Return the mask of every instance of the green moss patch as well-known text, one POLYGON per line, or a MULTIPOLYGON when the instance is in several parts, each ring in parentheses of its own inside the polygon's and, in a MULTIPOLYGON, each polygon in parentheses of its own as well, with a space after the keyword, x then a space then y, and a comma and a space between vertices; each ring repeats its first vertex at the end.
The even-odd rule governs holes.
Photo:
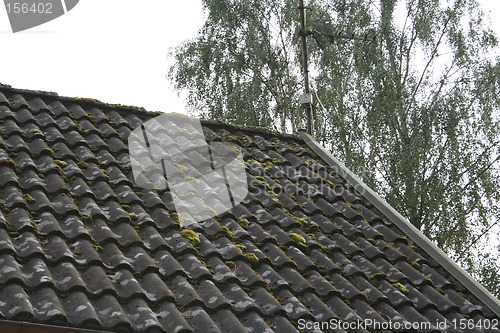
POLYGON ((199 245, 200 243, 200 238, 198 234, 195 231, 191 230, 182 230, 181 233, 182 236, 195 247, 199 245))
POLYGON ((246 259, 251 265, 255 265, 259 263, 259 260, 257 256, 253 253, 245 253, 245 255, 244 255, 246 259))
POLYGON ((27 193, 23 195, 23 199, 28 203, 32 203, 36 201, 35 198, 30 195, 30 194, 27 193))
POLYGON ((53 161, 55 162, 55 163, 62 168, 66 167, 68 164, 65 162, 61 160, 57 159, 53 161))
POLYGON ((290 233, 289 236, 296 242, 301 245, 306 245, 306 241, 304 237, 302 235, 295 233, 290 233))
POLYGON ((398 282, 396 283, 394 283, 393 286, 403 293, 406 294, 410 291, 402 284, 398 282))

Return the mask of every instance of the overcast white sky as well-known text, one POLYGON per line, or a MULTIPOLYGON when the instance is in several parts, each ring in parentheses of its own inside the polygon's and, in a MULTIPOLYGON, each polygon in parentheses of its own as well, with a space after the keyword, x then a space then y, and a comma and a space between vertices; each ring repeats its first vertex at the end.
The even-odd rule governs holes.
POLYGON ((195 37, 203 22, 201 0, 184 0, 180 1, 166 0, 81 0, 76 7, 66 14, 52 21, 25 31, 12 34, 5 8, 0 4, 0 82, 17 88, 53 91, 63 96, 95 98, 104 102, 140 106, 152 111, 183 112, 183 103, 172 90, 165 76, 168 68, 167 55, 169 47, 177 45, 186 39, 195 37))
MULTIPOLYGON (((180 1, 166 0, 81 0, 76 7, 65 15, 45 24, 26 31, 12 34, 5 8, 0 4, 0 82, 18 88, 38 90, 53 91, 63 96, 95 98, 104 102, 140 106, 152 111, 183 112, 184 104, 172 90, 165 76, 170 63, 167 58, 168 49, 179 44, 184 40, 195 37, 203 22, 201 0, 184 0, 180 1)), ((481 0, 487 10, 500 9, 500 0, 481 0)), ((500 35, 500 22, 496 19, 494 29, 500 35)))

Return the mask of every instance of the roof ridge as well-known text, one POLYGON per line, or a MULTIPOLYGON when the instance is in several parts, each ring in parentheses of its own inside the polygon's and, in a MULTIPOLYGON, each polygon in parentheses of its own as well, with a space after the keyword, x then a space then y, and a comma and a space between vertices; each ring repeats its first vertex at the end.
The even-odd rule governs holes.
POLYGON ((77 97, 61 96, 57 93, 48 91, 13 88, 12 86, 5 84, 0 83, 0 91, 8 91, 12 93, 28 94, 29 95, 39 96, 56 98, 60 100, 73 101, 77 101, 81 103, 94 104, 97 106, 103 106, 108 108, 112 108, 143 113, 150 115, 156 115, 160 113, 160 111, 149 111, 144 108, 130 105, 131 106, 120 104, 108 103, 101 101, 97 99, 81 97, 77 97))
MULTIPOLYGON (((35 96, 56 98, 57 100, 78 102, 82 104, 94 105, 98 107, 104 107, 102 111, 105 112, 110 108, 120 112, 126 112, 137 115, 150 116, 156 116, 168 113, 160 111, 151 111, 141 107, 130 105, 117 104, 104 102, 97 99, 82 97, 78 97, 60 96, 58 93, 49 91, 24 89, 15 88, 7 84, 0 83, 0 91, 6 91, 12 93, 26 94, 35 96)), ((268 136, 277 136, 281 138, 286 138, 301 141, 302 140, 298 134, 286 133, 271 130, 265 127, 257 126, 249 126, 227 123, 219 120, 205 119, 200 118, 201 123, 213 127, 237 130, 250 133, 259 133, 268 136)))

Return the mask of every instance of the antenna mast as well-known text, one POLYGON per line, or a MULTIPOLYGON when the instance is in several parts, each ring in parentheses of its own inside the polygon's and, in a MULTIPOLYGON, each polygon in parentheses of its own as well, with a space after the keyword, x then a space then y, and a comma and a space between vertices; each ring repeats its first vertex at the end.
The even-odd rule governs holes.
POLYGON ((345 34, 341 31, 335 34, 322 33, 314 29, 312 30, 306 30, 306 18, 304 0, 299 0, 299 6, 301 25, 301 29, 298 34, 302 40, 302 50, 303 60, 302 64, 304 77, 304 93, 299 97, 299 101, 303 108, 306 114, 307 128, 307 133, 313 136, 313 131, 314 127, 313 120, 313 111, 312 94, 310 93, 309 80, 308 60, 307 39, 308 36, 312 35, 319 45, 319 42, 317 36, 325 37, 330 43, 334 43, 338 39, 343 39, 356 40, 371 43, 376 43, 376 34, 372 37, 368 35, 361 36, 357 36, 354 34, 349 35, 345 34))
POLYGON ((310 31, 306 31, 305 26, 306 19, 305 14, 304 0, 299 0, 299 5, 301 25, 301 29, 299 35, 302 39, 303 66, 304 80, 304 87, 305 91, 303 95, 300 96, 299 101, 304 109, 306 114, 307 126, 307 133, 313 136, 313 125, 312 102, 312 96, 310 92, 309 83, 308 57, 307 44, 306 37, 312 33, 310 31))

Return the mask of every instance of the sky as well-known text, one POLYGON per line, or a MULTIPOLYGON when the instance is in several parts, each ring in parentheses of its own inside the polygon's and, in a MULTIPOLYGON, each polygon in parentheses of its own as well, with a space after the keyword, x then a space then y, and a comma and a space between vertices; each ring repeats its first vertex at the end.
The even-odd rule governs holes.
MULTIPOLYGON (((183 98, 178 96, 165 76, 173 60, 167 57, 169 49, 178 45, 186 40, 196 36, 204 21, 201 0, 81 0, 76 7, 63 16, 44 24, 22 32, 12 33, 5 8, 0 5, 0 83, 7 84, 17 88, 57 92, 61 96, 94 98, 108 103, 141 106, 152 111, 175 112, 185 113, 183 98)), ((481 0, 486 10, 494 13, 500 9, 500 0, 481 0)), ((491 22, 493 28, 500 37, 500 21, 491 22)))
POLYGON ((184 113, 184 103, 173 90, 165 76, 172 61, 168 61, 167 56, 169 49, 196 35, 203 23, 203 16, 201 0, 184 0, 180 1, 166 0, 80 0, 78 5, 64 15, 44 24, 22 32, 12 33, 5 7, 0 4, 0 83, 7 84, 17 88, 50 91, 57 92, 61 96, 93 98, 109 103, 140 106, 152 111, 177 112, 184 113))

